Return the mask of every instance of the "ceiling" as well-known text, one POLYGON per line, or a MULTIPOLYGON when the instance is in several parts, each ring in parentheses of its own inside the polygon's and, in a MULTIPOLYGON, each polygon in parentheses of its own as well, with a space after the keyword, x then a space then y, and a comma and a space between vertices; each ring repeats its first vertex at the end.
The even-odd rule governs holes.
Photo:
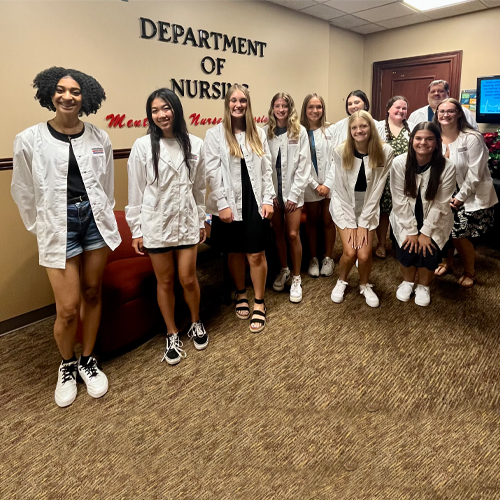
POLYGON ((404 4, 402 0, 266 0, 327 21, 331 24, 363 35, 433 20, 445 18, 491 8, 500 7, 500 0, 474 0, 448 7, 428 11, 422 13, 404 4))

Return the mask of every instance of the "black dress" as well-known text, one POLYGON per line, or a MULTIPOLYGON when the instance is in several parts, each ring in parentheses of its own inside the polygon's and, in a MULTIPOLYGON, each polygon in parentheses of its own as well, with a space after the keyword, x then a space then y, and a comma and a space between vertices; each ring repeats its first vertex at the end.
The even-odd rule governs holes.
POLYGON ((269 226, 269 221, 261 217, 250 180, 245 160, 241 159, 242 206, 242 221, 234 221, 230 223, 225 223, 221 221, 219 217, 214 215, 212 218, 212 231, 211 236, 215 245, 222 251, 229 253, 258 253, 264 251, 266 247, 266 240, 268 236, 269 226))

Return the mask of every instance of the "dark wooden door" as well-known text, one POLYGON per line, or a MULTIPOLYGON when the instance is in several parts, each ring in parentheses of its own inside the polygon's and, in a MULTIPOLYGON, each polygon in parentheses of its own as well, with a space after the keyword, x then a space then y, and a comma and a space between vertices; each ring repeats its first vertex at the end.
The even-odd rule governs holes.
POLYGON ((382 120, 385 116, 385 107, 388 100, 395 95, 401 95, 407 98, 409 102, 409 113, 427 104, 428 85, 432 80, 441 79, 450 82, 450 96, 459 98, 462 57, 462 51, 446 53, 385 61, 375 62, 373 69, 372 104, 372 112, 375 119, 382 120))

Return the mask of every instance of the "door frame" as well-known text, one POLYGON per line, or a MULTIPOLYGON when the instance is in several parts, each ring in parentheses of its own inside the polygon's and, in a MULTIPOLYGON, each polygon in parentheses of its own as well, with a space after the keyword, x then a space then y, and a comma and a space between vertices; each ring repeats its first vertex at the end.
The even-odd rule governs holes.
POLYGON ((416 66, 444 62, 451 62, 451 77, 449 82, 450 86, 450 96, 459 96, 461 80, 462 59, 463 50, 435 54, 374 62, 373 67, 372 94, 372 107, 374 116, 381 116, 383 103, 381 102, 382 82, 383 71, 387 69, 391 69, 399 67, 416 66))

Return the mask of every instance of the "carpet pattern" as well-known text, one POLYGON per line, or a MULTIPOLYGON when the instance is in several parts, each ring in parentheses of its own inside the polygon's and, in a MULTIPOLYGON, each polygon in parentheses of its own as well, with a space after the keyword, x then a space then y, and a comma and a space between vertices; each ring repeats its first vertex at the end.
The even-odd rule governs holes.
MULTIPOLYGON (((79 382, 77 400, 67 409, 58 409, 53 400, 59 358, 52 335, 53 318, 0 338, 1 424, 0 499, 224 499, 303 499, 410 500, 463 499, 500 499, 500 348, 498 340, 500 329, 500 263, 498 252, 480 251, 477 262, 478 283, 472 290, 462 290, 455 284, 461 267, 457 260, 455 274, 434 281, 428 309, 397 301, 394 293, 401 280, 396 259, 374 260, 372 279, 382 307, 370 309, 359 294, 357 270, 353 269, 343 304, 332 304, 330 294, 337 277, 314 279, 303 276, 303 302, 291 304, 286 293, 267 292, 268 326, 261 335, 248 332, 249 323, 235 318, 233 307, 220 305, 221 263, 206 263, 200 271, 201 281, 211 285, 209 296, 203 297, 210 340, 208 349, 199 353, 184 336, 187 358, 173 368, 161 362, 165 336, 159 335, 134 350, 101 364, 110 381, 110 392, 98 401, 91 398, 79 382)), ((335 261, 341 253, 337 243, 335 261)))

